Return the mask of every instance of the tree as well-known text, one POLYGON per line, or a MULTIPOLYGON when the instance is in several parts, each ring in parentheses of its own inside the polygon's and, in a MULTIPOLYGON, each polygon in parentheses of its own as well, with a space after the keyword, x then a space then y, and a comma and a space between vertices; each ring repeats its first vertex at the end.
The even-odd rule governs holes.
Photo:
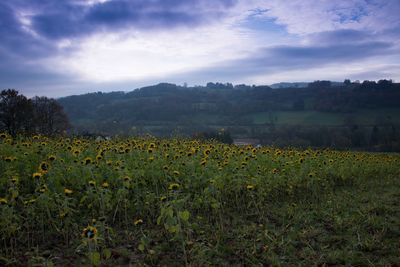
POLYGON ((0 95, 0 128, 4 129, 13 136, 15 136, 20 133, 29 133, 32 129, 32 106, 31 101, 14 89, 8 89, 2 91, 0 95))
POLYGON ((34 113, 34 121, 35 127, 36 132, 46 135, 50 136, 54 135, 63 134, 70 126, 69 120, 62 107, 56 100, 45 97, 35 97, 32 101, 34 113))

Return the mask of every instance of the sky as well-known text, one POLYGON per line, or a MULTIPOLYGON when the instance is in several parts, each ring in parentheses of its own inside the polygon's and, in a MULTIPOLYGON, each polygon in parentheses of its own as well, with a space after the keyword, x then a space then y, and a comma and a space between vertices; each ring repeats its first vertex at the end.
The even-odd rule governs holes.
POLYGON ((400 82, 400 0, 193 0, 0 0, 0 89, 14 88, 26 96, 43 96, 56 97, 100 91, 130 91, 137 88, 162 82, 193 85, 204 85, 208 82, 229 82, 235 84, 270 84, 280 82, 304 82, 318 80, 368 80, 391 79, 400 82))

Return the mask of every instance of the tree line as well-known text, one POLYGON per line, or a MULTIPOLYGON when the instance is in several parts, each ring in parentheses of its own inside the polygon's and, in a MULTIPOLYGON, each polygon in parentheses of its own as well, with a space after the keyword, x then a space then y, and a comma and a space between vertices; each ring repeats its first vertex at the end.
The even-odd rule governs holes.
POLYGON ((32 134, 42 134, 48 136, 60 135, 65 133, 71 126, 68 118, 61 105, 54 99, 43 97, 36 97, 29 99, 14 89, 1 90, 0 97, 0 131, 5 131, 14 137, 19 134, 23 134, 27 135, 32 134))

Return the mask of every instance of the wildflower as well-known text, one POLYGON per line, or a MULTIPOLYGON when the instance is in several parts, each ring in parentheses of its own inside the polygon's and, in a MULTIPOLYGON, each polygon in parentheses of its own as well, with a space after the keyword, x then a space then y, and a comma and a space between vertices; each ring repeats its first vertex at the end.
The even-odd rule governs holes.
POLYGON ((200 163, 201 166, 205 166, 207 162, 207 160, 202 160, 200 163))
POLYGON ((168 170, 170 168, 166 165, 164 165, 163 168, 164 170, 168 170))
POLYGON ((179 189, 180 185, 177 183, 171 183, 168 188, 170 190, 175 190, 179 189))
POLYGON ((11 157, 6 157, 4 159, 6 162, 10 162, 14 159, 11 157))
POLYGON ((56 156, 52 155, 51 154, 48 158, 49 161, 54 161, 56 158, 56 156))
POLYGON ((161 202, 165 202, 167 199, 167 197, 165 196, 161 196, 160 199, 161 202))
POLYGON ((126 176, 123 178, 124 182, 128 182, 132 179, 128 176, 126 176))
POLYGON ((72 194, 73 192, 73 190, 66 188, 64 188, 64 194, 68 196, 72 194))
POLYGON ((97 230, 96 228, 92 226, 89 226, 85 228, 84 229, 82 233, 82 237, 84 238, 93 239, 97 236, 97 230))
POLYGON ((173 173, 175 176, 179 176, 180 174, 180 172, 178 171, 173 171, 173 173))
POLYGON ((141 219, 137 219, 134 221, 134 225, 137 226, 143 224, 143 220, 141 219))
POLYGON ((105 181, 105 182, 102 183, 102 187, 104 188, 108 188, 109 187, 109 183, 105 181))
POLYGON ((8 203, 7 199, 5 198, 0 198, 0 205, 4 205, 8 203))
POLYGON ((93 180, 90 180, 89 182, 89 186, 90 186, 94 187, 96 184, 97 183, 93 180))
POLYGON ((5 139, 7 136, 7 134, 5 133, 1 133, 0 136, 1 139, 5 139))

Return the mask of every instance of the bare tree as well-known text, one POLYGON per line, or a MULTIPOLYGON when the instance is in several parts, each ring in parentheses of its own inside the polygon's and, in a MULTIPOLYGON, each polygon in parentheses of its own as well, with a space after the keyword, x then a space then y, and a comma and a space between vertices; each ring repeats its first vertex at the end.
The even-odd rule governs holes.
POLYGON ((70 124, 67 116, 64 111, 62 106, 54 99, 50 99, 46 97, 34 97, 32 101, 34 113, 34 120, 36 133, 37 132, 48 136, 62 134, 70 127, 70 124))

